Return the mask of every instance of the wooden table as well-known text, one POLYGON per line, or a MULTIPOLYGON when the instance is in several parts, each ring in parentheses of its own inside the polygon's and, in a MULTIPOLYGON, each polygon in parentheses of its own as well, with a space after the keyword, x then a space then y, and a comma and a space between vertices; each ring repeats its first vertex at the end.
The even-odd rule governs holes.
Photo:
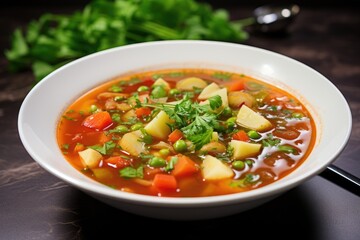
MULTIPOLYGON (((155 220, 137 216, 112 208, 88 196, 53 176, 41 168, 29 155, 22 146, 17 129, 17 117, 23 98, 30 89, 33 78, 30 72, 12 74, 7 72, 5 58, 1 55, 0 60, 0 233, 0 239, 104 239, 105 232, 112 233, 119 238, 133 226, 139 226, 139 232, 129 233, 139 237, 147 234, 162 238, 174 236, 184 239, 204 239, 220 233, 224 238, 234 236, 241 238, 244 234, 256 237, 266 232, 273 238, 287 239, 283 229, 293 232, 289 239, 296 235, 297 239, 354 240, 360 239, 360 198, 320 176, 315 177, 274 200, 254 209, 234 216, 206 221, 188 222, 176 222, 155 220)), ((309 6, 301 8, 301 12, 288 33, 284 35, 272 36, 252 33, 250 38, 245 44, 267 49, 286 55, 302 62, 317 70, 333 82, 343 94, 349 103, 353 117, 353 130, 347 146, 333 164, 360 178, 360 63, 359 36, 360 16, 356 8, 348 7, 314 8, 309 6)), ((28 5, 24 7, 0 7, 0 47, 2 51, 9 46, 9 35, 16 26, 23 26, 44 12, 63 12, 67 13, 79 8, 79 6, 61 6, 41 7, 28 5)), ((231 6, 230 10, 233 18, 238 19, 249 16, 252 8, 244 6, 231 6)))

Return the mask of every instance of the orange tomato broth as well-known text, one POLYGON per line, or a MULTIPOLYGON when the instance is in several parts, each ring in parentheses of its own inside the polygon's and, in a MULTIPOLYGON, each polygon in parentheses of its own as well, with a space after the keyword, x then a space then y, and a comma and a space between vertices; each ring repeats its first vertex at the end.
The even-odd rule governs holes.
MULTIPOLYGON (((301 102, 289 93, 272 85, 245 75, 206 69, 167 69, 120 76, 102 84, 80 97, 66 109, 58 123, 57 136, 58 144, 66 160, 79 171, 89 177, 112 188, 133 193, 158 196, 181 197, 196 197, 222 195, 252 190, 272 183, 282 178, 292 172, 304 162, 313 148, 316 134, 314 122, 309 112, 301 102), (102 130, 89 128, 83 125, 85 118, 92 114, 91 109, 93 104, 97 106, 97 110, 106 111, 105 101, 98 98, 99 93, 107 92, 115 85, 119 86, 120 82, 137 79, 141 82, 128 86, 120 86, 123 93, 133 93, 141 86, 148 86, 150 90, 141 93, 150 94, 152 85, 159 76, 170 84, 171 88, 175 88, 177 82, 188 77, 199 77, 208 83, 215 82, 221 87, 230 87, 232 82, 242 82, 236 85, 235 90, 246 92, 254 96, 256 100, 251 108, 267 118, 272 124, 272 128, 265 131, 258 131, 260 138, 256 139, 248 138, 248 142, 262 144, 259 154, 243 159, 235 160, 244 162, 244 169, 234 169, 231 156, 221 162, 230 167, 234 174, 233 177, 217 180, 205 180, 202 171, 202 162, 205 156, 194 150, 187 152, 172 152, 168 155, 161 155, 158 150, 152 149, 145 154, 159 157, 167 161, 168 166, 171 156, 187 156, 194 164, 198 170, 182 176, 175 176, 176 184, 176 189, 154 185, 154 177, 158 174, 173 175, 171 171, 164 171, 165 167, 150 167, 147 159, 143 159, 138 156, 133 156, 119 148, 119 141, 124 135, 115 133, 109 135, 109 130, 124 124, 123 119, 119 122, 113 121, 111 125, 102 130), (111 140, 116 146, 109 153, 103 154, 98 166, 90 168, 83 165, 78 153, 92 146, 97 145, 101 147, 111 140), (143 177, 125 178, 120 176, 120 171, 125 168, 132 167, 136 170, 141 164, 143 177), (108 159, 112 156, 121 156, 121 161, 109 163, 108 159), (290 146, 290 151, 280 151, 278 145, 285 145, 290 146), (265 141, 275 144, 275 146, 264 146, 265 141)), ((220 142, 228 148, 227 144, 232 138, 233 132, 220 134, 220 142)), ((251 130, 235 124, 234 131, 241 130, 247 133, 251 130)), ((133 117, 138 122, 142 122, 144 126, 148 123, 141 117, 137 119, 133 117)), ((235 117, 237 112, 241 106, 231 108, 235 117)), ((159 139, 153 138, 153 142, 144 146, 150 146, 159 142, 159 139)), ((122 117, 126 111, 115 110, 122 117)), ((117 103, 127 103, 127 99, 121 100, 117 103)), ((221 117, 224 122, 231 116, 221 117)), ((174 97, 169 97, 167 101, 175 101, 174 97)), ((194 100, 199 95, 197 91, 194 100)), ((132 125, 126 125, 129 129, 132 125)), ((209 155, 219 156, 213 153, 209 155)))

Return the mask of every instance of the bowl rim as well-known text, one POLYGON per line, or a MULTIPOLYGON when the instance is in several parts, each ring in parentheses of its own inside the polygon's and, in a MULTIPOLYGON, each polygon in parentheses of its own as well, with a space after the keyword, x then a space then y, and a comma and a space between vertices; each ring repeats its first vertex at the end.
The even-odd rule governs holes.
POLYGON ((52 174, 71 185, 90 194, 104 197, 110 199, 117 199, 126 202, 130 202, 134 204, 158 206, 183 207, 207 207, 241 203, 253 199, 253 200, 267 197, 282 193, 296 186, 323 171, 330 163, 334 161, 343 150, 347 144, 350 137, 352 126, 352 118, 350 108, 345 98, 338 88, 330 81, 328 81, 330 87, 337 92, 339 98, 343 101, 347 114, 347 122, 346 137, 338 148, 335 155, 325 163, 296 177, 282 181, 276 181, 275 184, 270 184, 254 190, 243 192, 217 196, 197 197, 161 197, 130 193, 125 192, 105 187, 106 186, 86 182, 68 175, 60 171, 50 164, 43 161, 39 155, 33 151, 31 144, 27 139, 23 124, 24 112, 33 94, 40 90, 46 81, 51 81, 52 77, 60 72, 65 70, 69 67, 96 57, 116 51, 125 51, 128 49, 162 45, 176 45, 181 44, 196 45, 198 44, 211 46, 223 46, 247 49, 258 53, 258 51, 272 55, 278 58, 282 58, 309 70, 320 77, 326 79, 328 79, 314 69, 299 61, 279 53, 262 48, 236 43, 201 40, 168 40, 164 41, 157 41, 142 43, 138 43, 121 46, 93 53, 75 60, 55 70, 34 86, 26 96, 21 105, 18 116, 18 129, 20 138, 25 148, 31 157, 43 168, 52 174))

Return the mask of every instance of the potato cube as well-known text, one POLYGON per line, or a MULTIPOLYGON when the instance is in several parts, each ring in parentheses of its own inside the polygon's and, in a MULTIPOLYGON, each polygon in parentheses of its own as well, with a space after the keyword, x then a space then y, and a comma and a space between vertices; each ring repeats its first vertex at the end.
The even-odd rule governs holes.
POLYGON ((165 88, 166 91, 169 91, 170 90, 170 86, 168 82, 167 82, 161 78, 158 78, 153 84, 152 86, 161 85, 165 88))
POLYGON ((145 127, 146 132, 154 137, 155 137, 161 140, 166 140, 171 132, 171 128, 167 125, 173 122, 172 121, 169 117, 164 111, 160 111, 145 127))
POLYGON ((209 98, 213 92, 218 91, 216 90, 220 90, 219 86, 215 83, 211 83, 211 84, 205 87, 202 91, 198 97, 199 100, 205 100, 209 98))
POLYGON ((136 131, 127 133, 120 139, 119 143, 120 147, 131 155, 134 156, 139 156, 139 154, 144 152, 146 151, 145 147, 145 143, 141 141, 139 141, 141 136, 141 132, 138 130, 136 131))
POLYGON ((256 155, 260 151, 261 147, 261 144, 244 142, 245 141, 232 140, 231 141, 229 144, 233 149, 233 154, 232 158, 236 160, 241 159, 242 159, 256 155))
POLYGON ((231 168, 220 160, 210 155, 207 155, 202 163, 202 174, 205 180, 217 180, 229 178, 233 177, 234 174, 231 168))
POLYGON ((206 87, 207 86, 207 82, 200 78, 194 77, 189 77, 191 78, 187 78, 180 80, 182 81, 177 82, 176 87, 177 89, 182 90, 192 90, 195 88, 200 88, 202 89, 206 87))
POLYGON ((264 117, 250 108, 243 104, 238 113, 236 121, 239 125, 252 130, 261 131, 269 129, 272 127, 272 124, 264 117))
POLYGON ((89 148, 88 149, 78 152, 81 161, 84 167, 95 168, 93 167, 98 167, 99 164, 102 158, 102 155, 97 151, 93 149, 89 148))

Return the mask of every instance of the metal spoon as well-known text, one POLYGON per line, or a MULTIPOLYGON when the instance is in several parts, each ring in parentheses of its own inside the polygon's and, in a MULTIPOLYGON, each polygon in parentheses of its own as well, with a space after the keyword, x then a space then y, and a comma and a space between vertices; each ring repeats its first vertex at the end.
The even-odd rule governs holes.
POLYGON ((281 32, 287 30, 288 28, 300 11, 300 7, 295 4, 282 5, 276 4, 267 5, 261 6, 255 9, 253 13, 255 20, 255 25, 256 29, 260 31, 265 33, 274 32, 281 32))
POLYGON ((281 5, 277 4, 272 4, 268 5, 264 5, 256 8, 253 12, 252 16, 247 18, 235 21, 236 22, 242 25, 242 27, 251 27, 253 30, 264 33, 272 33, 285 32, 293 21, 300 11, 300 7, 298 5, 294 4, 281 5))

